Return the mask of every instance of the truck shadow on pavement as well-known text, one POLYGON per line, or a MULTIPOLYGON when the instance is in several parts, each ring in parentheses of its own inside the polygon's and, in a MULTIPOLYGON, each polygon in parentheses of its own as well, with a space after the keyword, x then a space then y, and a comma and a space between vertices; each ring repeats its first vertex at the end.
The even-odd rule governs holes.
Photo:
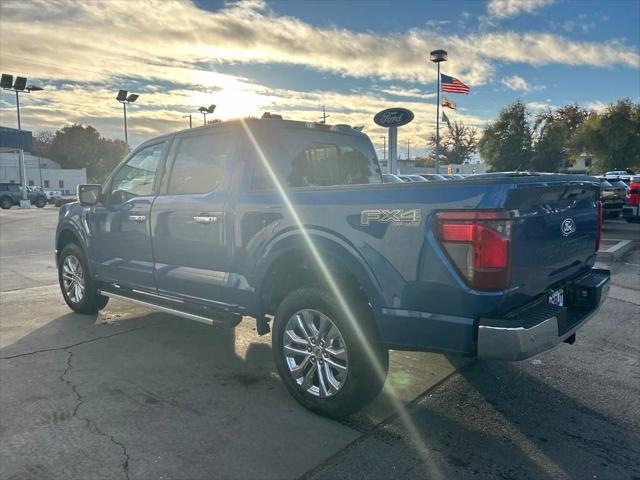
POLYGON ((243 321, 236 330, 205 326, 163 314, 143 312, 135 316, 109 312, 107 323, 96 323, 96 316, 65 314, 0 350, 2 445, 0 449, 0 477, 16 479, 43 478, 296 478, 355 439, 359 433, 303 410, 286 393, 275 373, 268 338, 257 341, 252 331, 254 324, 243 321), (296 455, 283 461, 292 450, 296 455), (313 441, 309 441, 309 432, 313 432, 313 441))
MULTIPOLYGON (((617 412, 612 415, 597 411, 580 401, 580 390, 573 396, 564 392, 573 388, 553 387, 553 379, 542 381, 520 364, 501 362, 478 361, 469 365, 421 398, 409 409, 410 421, 419 433, 420 439, 412 437, 397 418, 378 427, 345 454, 341 452, 328 462, 305 475, 304 479, 345 478, 391 478, 395 479, 434 478, 564 479, 583 478, 615 479, 640 477, 640 440, 636 423, 624 420, 633 412, 617 412), (345 475, 344 472, 357 472, 357 475, 345 475)), ((573 377, 573 382, 582 382, 581 378, 573 377)))

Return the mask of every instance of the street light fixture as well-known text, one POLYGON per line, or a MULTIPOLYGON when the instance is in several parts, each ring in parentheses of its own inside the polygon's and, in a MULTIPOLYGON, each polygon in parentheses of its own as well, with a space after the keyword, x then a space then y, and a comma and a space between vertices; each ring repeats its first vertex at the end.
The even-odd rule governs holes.
MULTIPOLYGON (((16 103, 18 130, 21 131, 21 119, 20 112, 19 93, 30 93, 33 91, 43 91, 42 87, 31 85, 27 85, 27 77, 17 76, 14 82, 13 75, 3 73, 0 77, 0 88, 7 90, 14 91, 16 96, 16 103)), ((27 196, 26 175, 26 167, 24 159, 24 151, 21 145, 19 152, 19 168, 21 180, 22 192, 22 202, 26 202, 24 206, 28 207, 30 203, 27 196)))
POLYGON ((122 103, 123 107, 124 117, 124 122, 125 142, 128 147, 128 134, 127 123, 126 108, 127 104, 133 103, 139 98, 139 94, 129 94, 127 90, 119 90, 116 99, 118 102, 122 103))
POLYGON ((212 104, 208 107, 204 107, 204 106, 198 108, 198 111, 203 114, 204 124, 205 125, 207 124, 206 120, 206 116, 207 114, 211 114, 215 111, 216 105, 212 104))
POLYGON ((430 60, 437 64, 437 106, 436 129, 435 161, 435 173, 439 174, 439 148, 440 138, 439 133, 440 111, 440 84, 441 80, 440 71, 440 63, 447 61, 448 55, 445 50, 439 49, 430 52, 430 60))

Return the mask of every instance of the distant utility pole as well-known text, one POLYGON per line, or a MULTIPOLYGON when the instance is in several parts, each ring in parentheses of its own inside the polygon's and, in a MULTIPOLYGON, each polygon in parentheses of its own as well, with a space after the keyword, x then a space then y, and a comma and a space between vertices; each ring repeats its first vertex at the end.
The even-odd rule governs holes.
POLYGON ((410 147, 411 141, 409 140, 407 140, 407 160, 410 160, 410 147))
POLYGON ((187 114, 189 115, 183 115, 182 118, 188 118, 189 120, 189 128, 192 128, 192 114, 187 114))
POLYGON ((331 116, 326 114, 325 106, 323 106, 322 111, 322 119, 321 123, 326 124, 326 119, 331 116))

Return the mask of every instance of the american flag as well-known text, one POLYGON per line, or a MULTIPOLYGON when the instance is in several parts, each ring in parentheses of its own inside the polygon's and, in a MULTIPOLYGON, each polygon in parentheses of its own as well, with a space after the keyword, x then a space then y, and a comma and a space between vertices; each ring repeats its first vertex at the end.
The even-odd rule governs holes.
POLYGON ((441 89, 443 92, 456 93, 460 93, 469 94, 470 88, 457 79, 453 77, 443 74, 441 74, 441 89))

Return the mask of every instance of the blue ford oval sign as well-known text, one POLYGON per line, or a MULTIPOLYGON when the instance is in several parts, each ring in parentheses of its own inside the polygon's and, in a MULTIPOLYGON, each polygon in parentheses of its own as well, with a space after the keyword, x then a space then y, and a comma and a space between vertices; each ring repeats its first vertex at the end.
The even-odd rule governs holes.
POLYGON ((374 117, 374 122, 378 125, 384 127, 398 127, 409 123, 414 119, 414 115, 412 111, 404 108, 390 108, 379 112, 374 117))

